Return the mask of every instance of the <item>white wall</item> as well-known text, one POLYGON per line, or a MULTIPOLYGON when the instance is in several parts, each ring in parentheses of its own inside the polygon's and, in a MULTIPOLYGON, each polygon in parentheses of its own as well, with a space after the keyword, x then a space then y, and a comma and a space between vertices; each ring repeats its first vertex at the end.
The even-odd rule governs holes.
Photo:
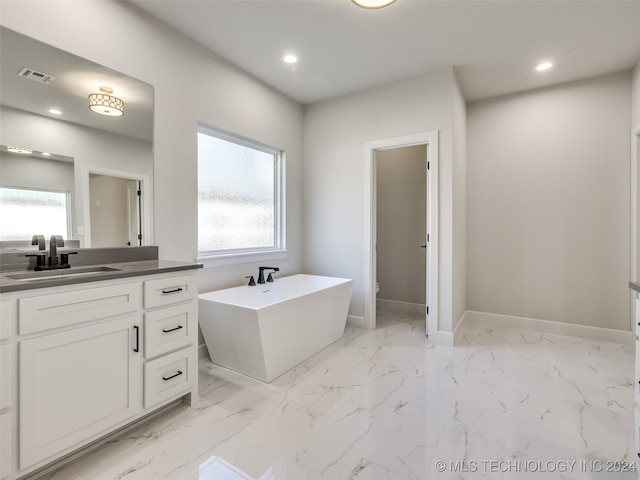
POLYGON ((631 74, 627 72, 474 103, 468 105, 467 274, 467 302, 469 310, 525 317, 621 330, 629 330, 629 293, 628 288, 630 257, 630 176, 631 74))
POLYGON ((453 99, 453 163, 452 180, 453 184, 452 207, 453 225, 452 240, 453 244, 452 249, 453 254, 452 263, 451 289, 452 293, 452 329, 455 329, 467 308, 466 289, 466 247, 467 239, 466 224, 467 208, 466 204, 467 178, 467 120, 466 103, 457 76, 454 69, 453 99))
POLYGON ((32 157, 16 153, 9 153, 2 151, 0 155, 0 185, 4 186, 51 190, 62 192, 69 192, 73 198, 74 192, 74 172, 73 163, 66 161, 37 157, 32 157))
POLYGON ((449 68, 432 74, 413 78, 311 105, 305 108, 304 245, 304 270, 311 273, 326 274, 353 278, 355 282, 350 314, 357 317, 364 317, 364 289, 367 283, 364 277, 364 206, 365 146, 367 142, 422 132, 438 130, 440 143, 439 188, 440 197, 439 254, 440 281, 439 290, 439 330, 451 332, 453 325, 453 289, 464 282, 464 278, 453 278, 453 256, 461 252, 453 251, 453 211, 454 195, 460 195, 459 185, 454 186, 453 144, 453 100, 457 90, 453 69, 449 68))
MULTIPOLYGON (((187 261, 194 261, 197 255, 197 124, 199 120, 285 150, 287 154, 287 231, 289 258, 278 261, 282 274, 299 272, 301 263, 302 131, 302 107, 251 76, 144 15, 128 4, 109 0, 97 2, 52 1, 3 1, 1 22, 4 26, 153 85, 155 97, 154 128, 154 237, 162 258, 187 261), (95 18, 100 18, 100 24, 116 25, 117 34, 110 28, 95 28, 95 18)), ((199 288, 203 291, 244 283, 244 275, 255 273, 257 263, 207 269, 200 272, 199 288)))
POLYGON ((407 147, 380 150, 376 155, 377 234, 376 265, 377 281, 381 284, 378 298, 421 305, 425 305, 426 291, 426 250, 419 247, 426 242, 426 203, 427 199, 426 164, 427 149, 425 144, 407 147))
POLYGON ((128 179, 115 177, 91 174, 89 179, 90 187, 90 213, 92 233, 92 248, 120 246, 125 247, 129 238, 128 208, 127 195, 128 179))

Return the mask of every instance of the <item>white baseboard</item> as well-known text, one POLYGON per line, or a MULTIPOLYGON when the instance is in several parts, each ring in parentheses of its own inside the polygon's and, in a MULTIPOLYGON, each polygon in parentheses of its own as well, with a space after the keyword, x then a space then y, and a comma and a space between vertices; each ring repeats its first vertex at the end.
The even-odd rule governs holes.
POLYGON ((350 327, 360 328, 365 329, 372 329, 369 325, 365 320, 364 316, 360 316, 348 315, 347 318, 346 325, 350 327))
POLYGON ((496 325, 508 326, 547 333, 586 338, 616 343, 629 345, 633 344, 634 339, 631 332, 604 328, 573 324, 523 317, 481 312, 467 310, 459 322, 456 328, 457 333, 464 323, 470 322, 485 323, 496 325))
POLYGON ((379 298, 376 300, 377 308, 383 310, 395 312, 404 312, 412 314, 421 315, 426 315, 426 306, 422 304, 400 301, 379 298))

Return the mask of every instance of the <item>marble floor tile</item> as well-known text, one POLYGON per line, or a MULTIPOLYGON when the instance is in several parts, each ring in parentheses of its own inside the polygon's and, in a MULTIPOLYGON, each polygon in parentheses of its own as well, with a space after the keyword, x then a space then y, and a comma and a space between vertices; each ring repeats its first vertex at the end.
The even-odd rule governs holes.
POLYGON ((455 348, 430 344, 426 337, 423 318, 396 312, 378 312, 378 329, 370 331, 347 327, 344 337, 267 385, 204 360, 200 362, 200 400, 193 406, 181 405, 48 475, 50 480, 316 480, 535 479, 595 479, 636 480, 638 475, 621 467, 635 463, 633 428, 633 349, 628 346, 478 323, 463 325, 460 345, 455 348))

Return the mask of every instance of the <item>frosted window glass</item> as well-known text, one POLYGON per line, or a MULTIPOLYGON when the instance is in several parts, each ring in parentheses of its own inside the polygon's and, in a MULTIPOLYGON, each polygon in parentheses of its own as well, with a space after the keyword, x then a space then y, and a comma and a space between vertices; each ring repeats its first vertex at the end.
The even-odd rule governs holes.
POLYGON ((202 252, 249 249, 263 249, 276 247, 277 211, 277 154, 266 152, 218 138, 204 133, 198 133, 198 177, 199 181, 198 218, 199 225, 198 250, 202 252))
POLYGON ((68 209, 66 192, 58 192, 0 187, 0 241, 19 240, 31 240, 32 236, 36 234, 43 235, 48 238, 52 235, 61 235, 68 239, 68 209))

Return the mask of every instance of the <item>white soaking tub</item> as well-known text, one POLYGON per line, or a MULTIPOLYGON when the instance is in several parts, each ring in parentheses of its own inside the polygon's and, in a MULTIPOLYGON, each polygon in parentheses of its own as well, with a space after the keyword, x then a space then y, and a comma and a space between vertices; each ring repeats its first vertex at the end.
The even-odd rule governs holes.
POLYGON ((278 278, 274 281, 254 286, 243 286, 199 294, 199 322, 212 362, 265 382, 269 382, 342 337, 344 332, 354 280, 311 275, 299 274, 278 278))

